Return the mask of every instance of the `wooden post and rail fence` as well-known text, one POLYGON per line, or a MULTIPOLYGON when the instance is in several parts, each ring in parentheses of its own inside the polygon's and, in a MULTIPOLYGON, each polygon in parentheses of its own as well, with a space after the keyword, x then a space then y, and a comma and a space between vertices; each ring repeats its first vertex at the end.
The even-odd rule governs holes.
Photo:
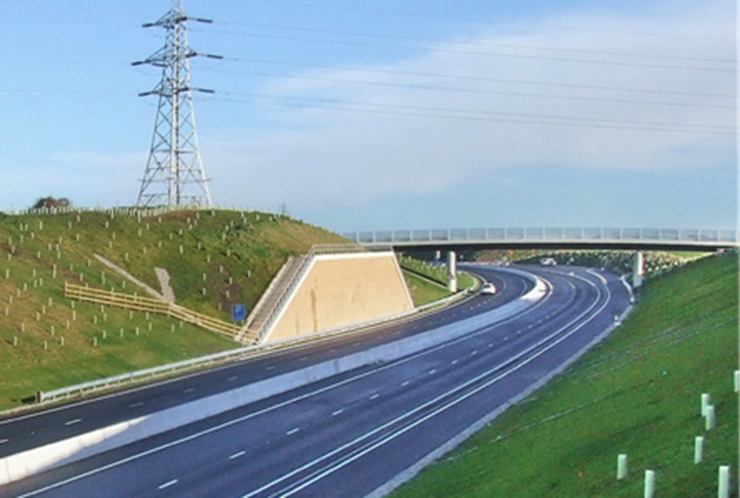
MULTIPOLYGON (((172 303, 152 298, 109 291, 67 283, 64 284, 65 298, 117 307, 135 311, 161 314, 171 318, 175 318, 219 334, 235 341, 238 327, 234 324, 202 314, 172 303)), ((245 340, 254 339, 245 337, 245 340)))

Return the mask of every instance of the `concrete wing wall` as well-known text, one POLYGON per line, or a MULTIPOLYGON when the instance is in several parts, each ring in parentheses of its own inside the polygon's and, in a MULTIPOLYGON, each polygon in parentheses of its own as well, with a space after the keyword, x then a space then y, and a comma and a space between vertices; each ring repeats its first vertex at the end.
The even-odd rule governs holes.
POLYGON ((403 277, 393 252, 373 253, 321 255, 315 257, 309 270, 282 312, 265 341, 267 343, 288 339, 320 331, 364 322, 397 314, 412 309, 413 305, 403 277))

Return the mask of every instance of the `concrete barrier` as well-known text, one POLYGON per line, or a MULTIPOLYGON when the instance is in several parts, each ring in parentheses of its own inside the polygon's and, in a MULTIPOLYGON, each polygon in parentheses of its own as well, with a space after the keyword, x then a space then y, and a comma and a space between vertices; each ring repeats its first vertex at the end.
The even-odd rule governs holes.
POLYGON ((141 417, 19 453, 0 459, 0 485, 19 480, 40 472, 71 463, 205 419, 254 402, 326 379, 335 375, 380 362, 391 362, 459 338, 486 326, 512 317, 534 305, 546 295, 547 287, 542 280, 536 279, 535 287, 527 294, 518 300, 491 311, 420 334, 267 379, 229 391, 217 394, 141 417))

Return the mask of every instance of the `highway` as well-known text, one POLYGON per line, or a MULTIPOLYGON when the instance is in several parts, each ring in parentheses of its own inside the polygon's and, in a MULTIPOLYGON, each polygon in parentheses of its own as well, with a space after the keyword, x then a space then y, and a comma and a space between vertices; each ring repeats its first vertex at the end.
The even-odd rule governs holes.
MULTIPOLYGON (((1 487, 0 496, 361 496, 371 493, 477 422, 526 391, 601 333, 629 306, 630 294, 621 281, 608 273, 572 268, 531 268, 550 286, 546 298, 525 313, 496 323, 490 323, 466 336, 393 362, 364 367, 160 435, 131 445, 1 487)), ((533 284, 520 276, 493 268, 479 267, 476 271, 501 289, 496 296, 477 296, 447 310, 413 320, 262 357, 211 372, 53 410, 0 423, 0 450, 9 454, 27 448, 134 416, 144 409, 152 411, 244 383, 399 338, 432 329, 493 308, 524 294, 533 284)))

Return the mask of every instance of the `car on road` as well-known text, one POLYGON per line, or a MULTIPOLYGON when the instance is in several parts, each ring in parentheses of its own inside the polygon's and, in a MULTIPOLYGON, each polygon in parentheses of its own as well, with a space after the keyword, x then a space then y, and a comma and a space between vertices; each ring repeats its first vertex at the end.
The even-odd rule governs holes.
POLYGON ((481 287, 479 292, 480 294, 491 295, 495 294, 496 292, 495 286, 491 283, 489 282, 485 282, 481 287))
POLYGON ((547 258, 542 258, 540 261, 540 265, 543 266, 556 266, 557 264, 556 260, 555 259, 550 257, 545 257, 547 258))

